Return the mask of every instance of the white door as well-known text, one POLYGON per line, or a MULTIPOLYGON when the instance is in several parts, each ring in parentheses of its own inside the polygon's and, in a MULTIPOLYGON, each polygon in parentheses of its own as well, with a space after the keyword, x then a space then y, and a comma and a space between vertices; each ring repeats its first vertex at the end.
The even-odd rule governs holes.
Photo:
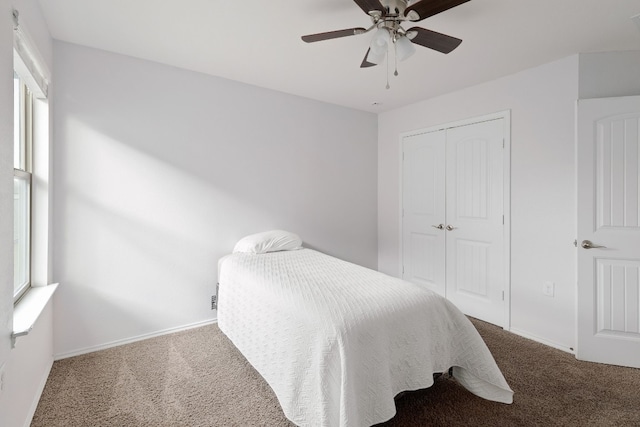
POLYGON ((445 296, 445 234, 444 230, 445 214, 445 139, 446 135, 444 130, 405 137, 403 141, 403 258, 403 279, 419 284, 440 294, 445 296))
POLYGON ((503 152, 504 118, 447 129, 403 137, 403 221, 402 225, 403 265, 403 278, 437 292, 454 302, 464 313, 500 326, 504 325, 504 294, 506 275, 503 220, 503 152))
POLYGON ((446 296, 466 314, 500 326, 504 325, 505 256, 504 252, 503 165, 504 119, 499 119, 455 128, 447 130, 446 251, 446 296))
POLYGON ((577 359, 640 368, 640 138, 640 97, 623 97, 585 100, 578 101, 577 114, 577 206, 578 280, 577 359))

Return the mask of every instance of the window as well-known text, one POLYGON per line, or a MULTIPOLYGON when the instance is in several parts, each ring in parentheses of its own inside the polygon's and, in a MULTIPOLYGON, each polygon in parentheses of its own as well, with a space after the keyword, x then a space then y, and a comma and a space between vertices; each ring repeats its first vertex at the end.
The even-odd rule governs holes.
POLYGON ((49 106, 47 100, 50 73, 47 66, 32 39, 18 20, 19 14, 18 10, 13 10, 14 30, 13 45, 14 123, 13 154, 14 178, 14 266, 13 277, 14 289, 13 296, 15 305, 28 292, 31 287, 44 286, 49 283, 49 187, 49 144, 50 140, 49 117, 49 106))
POLYGON ((31 159, 33 131, 33 95, 22 79, 14 72, 14 301, 18 300, 29 287, 31 282, 31 209, 32 165, 31 159))

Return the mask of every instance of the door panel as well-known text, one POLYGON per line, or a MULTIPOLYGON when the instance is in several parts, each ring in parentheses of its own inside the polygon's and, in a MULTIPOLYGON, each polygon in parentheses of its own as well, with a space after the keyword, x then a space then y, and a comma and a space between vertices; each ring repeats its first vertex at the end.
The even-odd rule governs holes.
POLYGON ((403 279, 423 286, 445 296, 445 273, 444 230, 432 227, 444 223, 445 217, 445 148, 445 132, 433 132, 403 138, 403 279))
POLYGON ((486 301, 490 294, 488 273, 490 268, 489 263, 490 243, 460 239, 456 239, 457 246, 455 251, 456 257, 454 261, 456 267, 457 287, 455 292, 470 297, 484 300, 486 301))
POLYGON ((596 314, 597 324, 596 333, 600 335, 625 336, 635 339, 640 331, 639 304, 640 304, 638 274, 640 267, 640 261, 632 261, 596 259, 596 314))
POLYGON ((427 283, 431 287, 439 286, 436 281, 436 276, 440 267, 429 261, 437 259, 437 252, 442 249, 438 246, 439 242, 437 236, 414 232, 410 232, 410 243, 409 262, 412 281, 427 283))
MULTIPOLYGON (((456 181, 456 198, 454 217, 458 219, 487 220, 488 196, 489 185, 488 180, 488 141, 480 138, 471 138, 455 142, 455 168, 455 176, 448 176, 456 181)), ((454 139, 457 132, 452 132, 454 139)))
POLYGON ((446 231, 446 257, 447 261, 446 276, 446 294, 464 313, 501 326, 504 322, 504 308, 503 293, 505 286, 504 280, 503 205, 503 159, 502 155, 504 126, 503 119, 447 129, 447 225, 452 228, 446 231))
POLYGON ((578 224, 578 283, 577 359, 585 360, 640 368, 640 205, 639 200, 640 166, 640 97, 623 97, 579 101, 577 114, 578 224), (588 240, 592 244, 584 246, 588 240))
POLYGON ((598 121, 596 127, 598 133, 596 143, 596 165, 597 223, 599 228, 638 227, 638 179, 640 175, 638 169, 638 128, 639 124, 637 116, 624 116, 603 119, 598 121))

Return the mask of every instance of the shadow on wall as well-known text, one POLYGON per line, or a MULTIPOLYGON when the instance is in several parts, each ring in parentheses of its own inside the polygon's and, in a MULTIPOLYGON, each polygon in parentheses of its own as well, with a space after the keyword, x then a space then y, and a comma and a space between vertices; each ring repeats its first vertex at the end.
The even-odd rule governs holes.
POLYGON ((56 42, 54 134, 54 279, 62 284, 55 299, 55 354, 60 355, 213 319, 210 297, 215 293, 217 262, 244 235, 275 228, 288 229, 300 234, 306 245, 355 263, 375 268, 377 264, 377 116, 102 51, 56 42))
MULTIPOLYGON (((154 187, 166 188, 191 196, 193 204, 183 209, 200 210, 201 204, 224 193, 231 196, 200 218, 227 216, 222 245, 229 248, 243 235, 269 228, 287 228, 297 232, 307 241, 337 255, 367 264, 373 263, 356 254, 365 245, 371 245, 374 254, 376 243, 377 120, 375 115, 325 104, 179 69, 90 49, 57 43, 59 64, 64 64, 57 87, 56 121, 60 127, 58 141, 65 141, 56 167, 65 178, 90 157, 100 164, 112 163, 102 186, 129 192, 139 179, 149 185, 139 191, 153 191, 154 187), (174 188, 170 178, 176 171, 194 176, 197 188, 174 188), (113 152, 111 158, 103 151, 106 139, 126 147, 131 151, 113 152), (149 180, 145 156, 157 160, 158 175, 149 180), (137 164, 128 158, 134 151, 143 164, 137 164), (129 178, 126 182, 117 177, 123 174, 129 178), (161 174, 162 164, 168 176, 161 174), (355 241, 344 241, 347 236, 355 241)), ((88 176, 95 170, 84 167, 88 176)))
POLYGON ((77 191, 67 191, 64 195, 64 205, 72 208, 60 211, 63 219, 61 226, 65 231, 64 243, 56 253, 56 276, 62 284, 56 294, 56 328, 65 332, 56 334, 57 353, 88 348, 169 328, 193 323, 195 319, 206 319, 212 316, 208 298, 215 290, 217 264, 212 246, 195 235, 188 235, 161 225, 156 221, 117 211, 117 206, 108 206, 77 191), (77 337, 84 337, 82 345, 76 342, 77 337))

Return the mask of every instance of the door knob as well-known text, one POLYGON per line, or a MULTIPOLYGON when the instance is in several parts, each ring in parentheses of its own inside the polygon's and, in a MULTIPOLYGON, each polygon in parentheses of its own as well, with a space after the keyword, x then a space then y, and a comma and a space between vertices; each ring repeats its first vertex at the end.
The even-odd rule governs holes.
POLYGON ((605 246, 597 245, 593 244, 591 241, 587 240, 583 240, 581 243, 581 247, 585 249, 602 248, 606 248, 605 246))
POLYGON ((440 225, 435 226, 437 225, 433 225, 431 226, 437 229, 442 230, 444 228, 444 224, 438 224, 440 225))
POLYGON ((447 231, 451 231, 457 228, 458 227, 454 227, 450 225, 447 225, 446 228, 447 231))

